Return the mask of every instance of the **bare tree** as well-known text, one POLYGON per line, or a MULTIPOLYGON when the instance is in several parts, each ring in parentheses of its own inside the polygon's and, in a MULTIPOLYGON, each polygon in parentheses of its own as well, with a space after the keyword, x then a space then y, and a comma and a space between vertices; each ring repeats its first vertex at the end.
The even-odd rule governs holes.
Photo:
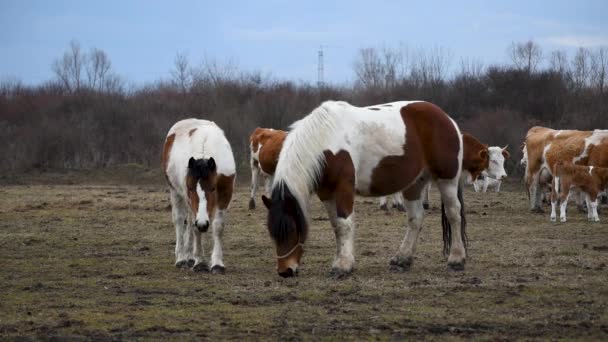
POLYGON ((588 49, 581 47, 577 51, 572 62, 572 74, 574 86, 576 90, 581 90, 588 82, 590 71, 590 53, 588 49))
POLYGON ((410 69, 410 76, 418 85, 435 85, 443 81, 446 77, 451 63, 452 55, 449 50, 442 47, 436 47, 427 51, 420 49, 412 58, 410 69))
POLYGON ((478 59, 462 58, 460 64, 460 75, 471 78, 479 79, 483 76, 484 68, 483 63, 478 59))
POLYGON ((179 88, 182 93, 185 93, 189 89, 192 84, 192 74, 189 66, 189 62, 187 56, 182 53, 177 53, 174 62, 174 68, 171 72, 173 84, 179 88))
POLYGON ((600 47, 591 54, 590 78, 591 84, 594 87, 602 94, 603 94, 605 86, 608 81, 608 47, 600 47))
POLYGON ((375 48, 364 48, 359 50, 358 56, 354 64, 354 68, 358 81, 364 88, 376 88, 381 86, 384 71, 381 58, 375 48))
POLYGON ((104 88, 106 83, 106 79, 110 72, 111 68, 111 63, 109 58, 106 53, 102 50, 95 48, 93 48, 90 53, 87 60, 86 69, 87 77, 88 81, 88 85, 91 89, 100 90, 104 88))
POLYGON ((523 70, 530 74, 536 71, 536 69, 540 62, 542 58, 542 51, 539 45, 538 45, 531 40, 523 43, 517 43, 513 42, 509 49, 509 54, 514 64, 518 69, 523 70))
POLYGON ((568 74, 569 72, 568 57, 566 51, 562 50, 556 50, 551 52, 551 55, 549 61, 551 70, 560 74, 564 76, 568 74))
POLYGON ((221 63, 214 59, 205 57, 199 67, 190 69, 191 78, 193 83, 198 85, 211 83, 213 85, 217 87, 228 80, 232 80, 237 79, 238 73, 237 65, 232 61, 223 62, 221 63))
POLYGON ((68 92, 76 92, 81 89, 82 77, 82 71, 86 61, 86 55, 81 52, 80 44, 75 40, 71 40, 69 50, 63 53, 62 58, 55 60, 52 65, 52 70, 68 92))

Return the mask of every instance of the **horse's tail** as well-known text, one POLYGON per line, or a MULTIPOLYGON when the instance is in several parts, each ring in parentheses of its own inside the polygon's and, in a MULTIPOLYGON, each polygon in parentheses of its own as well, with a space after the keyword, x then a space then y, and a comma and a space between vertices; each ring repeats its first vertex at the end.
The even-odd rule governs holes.
MULTIPOLYGON (((443 251, 444 255, 448 255, 451 245, 452 232, 452 228, 449 221, 445 211, 443 200, 441 209, 442 213, 443 244, 443 251)), ((468 240, 466 232, 466 228, 467 222, 466 222, 464 202, 463 195, 463 182, 461 181, 458 185, 457 196, 460 204, 461 232, 461 238, 463 242, 466 251, 468 240)))

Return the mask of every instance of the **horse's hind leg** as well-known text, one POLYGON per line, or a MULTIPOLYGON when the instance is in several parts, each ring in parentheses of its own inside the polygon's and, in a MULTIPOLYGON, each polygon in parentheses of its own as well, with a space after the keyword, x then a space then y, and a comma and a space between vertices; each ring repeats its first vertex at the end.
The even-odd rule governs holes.
POLYGON ((441 198, 444 206, 445 214, 449 223, 451 231, 450 235, 449 247, 448 265, 451 269, 458 270, 463 270, 466 258, 466 252, 463 239, 463 233, 461 225, 462 220, 461 213, 462 204, 458 196, 459 186, 458 179, 453 179, 451 180, 438 180, 437 182, 438 188, 441 194, 441 198))
POLYGON ((418 235, 422 228, 422 223, 424 215, 423 200, 419 198, 415 200, 408 200, 406 197, 405 206, 408 218, 408 227, 404 239, 403 239, 398 252, 390 261, 390 268, 394 271, 407 271, 413 262, 413 256, 415 252, 418 235))
POLYGON ((251 210, 255 209, 256 206, 255 201, 255 197, 257 190, 259 179, 260 170, 258 161, 252 158, 250 163, 251 167, 251 183, 250 194, 249 209, 251 210))

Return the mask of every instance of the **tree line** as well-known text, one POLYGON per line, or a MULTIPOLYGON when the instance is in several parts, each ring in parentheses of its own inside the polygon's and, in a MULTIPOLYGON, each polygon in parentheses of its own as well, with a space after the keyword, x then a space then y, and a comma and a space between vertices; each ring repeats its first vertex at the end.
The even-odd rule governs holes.
POLYGON ((410 50, 403 47, 365 48, 359 49, 352 66, 356 81, 346 85, 317 85, 280 80, 254 72, 241 70, 234 64, 208 60, 194 66, 184 54, 177 54, 169 78, 139 87, 127 87, 124 79, 113 70, 109 55, 97 48, 85 53, 76 41, 72 41, 64 54, 51 64, 55 78, 37 86, 26 86, 14 78, 0 81, 0 154, 4 156, 0 171, 11 172, 34 169, 61 168, 90 169, 134 162, 149 167, 158 167, 160 149, 170 126, 178 120, 189 117, 203 118, 214 121, 223 129, 232 145, 240 170, 248 169, 249 134, 257 126, 286 129, 293 122, 307 114, 324 100, 343 100, 361 106, 400 100, 426 100, 437 104, 453 117, 462 127, 490 145, 509 145, 514 159, 506 165, 510 174, 522 174, 517 163, 521 157, 519 148, 526 132, 533 124, 556 128, 593 129, 606 127, 608 96, 608 48, 602 47, 593 49, 579 48, 572 57, 560 50, 545 53, 534 41, 514 43, 506 49, 512 63, 505 65, 484 65, 475 59, 460 59, 456 64, 450 52, 442 48, 410 50))

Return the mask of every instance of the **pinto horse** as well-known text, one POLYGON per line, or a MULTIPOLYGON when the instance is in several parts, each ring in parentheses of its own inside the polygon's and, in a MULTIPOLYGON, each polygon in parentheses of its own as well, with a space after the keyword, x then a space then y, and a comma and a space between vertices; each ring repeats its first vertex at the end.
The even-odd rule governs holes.
POLYGON ((281 149, 287 133, 286 131, 257 127, 250 136, 250 164, 252 175, 249 208, 251 210, 256 209, 255 198, 259 180, 261 174, 266 180, 266 193, 270 194, 270 187, 276 167, 281 149))
POLYGON ((223 132, 214 122, 195 119, 186 119, 176 123, 169 131, 164 144, 161 160, 161 166, 169 186, 173 221, 176 231, 175 264, 177 268, 190 267, 195 271, 208 271, 208 266, 204 260, 200 234, 206 232, 212 226, 213 244, 210 270, 214 273, 222 273, 225 269, 223 261, 222 238, 226 212, 232 196, 235 178, 235 163, 231 147, 223 132))
POLYGON ((332 267, 332 275, 339 277, 351 273, 354 266, 354 238, 355 234, 354 199, 356 194, 377 197, 402 191, 408 215, 409 227, 397 253, 389 262, 393 270, 407 270, 412 263, 418 236, 421 229, 424 212, 421 197, 422 191, 431 180, 435 182, 441 194, 444 253, 448 255, 448 267, 457 270, 463 270, 466 257, 466 227, 460 178, 463 153, 462 138, 457 124, 436 105, 426 102, 397 102, 363 108, 353 106, 345 102, 327 101, 302 119, 294 123, 283 144, 275 174, 270 198, 261 196, 268 211, 267 226, 276 248, 279 276, 287 277, 295 275, 303 253, 309 222, 308 206, 311 195, 314 191, 325 206, 336 237, 337 251, 332 267))

